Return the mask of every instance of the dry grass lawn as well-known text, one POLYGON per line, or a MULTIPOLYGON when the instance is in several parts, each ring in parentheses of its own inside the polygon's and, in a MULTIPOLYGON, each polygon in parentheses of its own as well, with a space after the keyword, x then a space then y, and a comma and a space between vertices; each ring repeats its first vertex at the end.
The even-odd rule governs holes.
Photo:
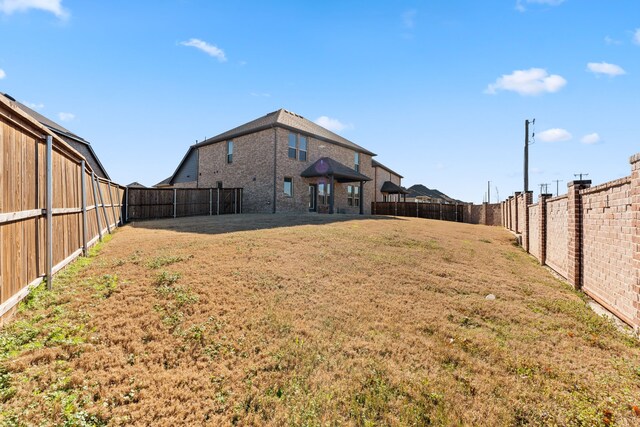
POLYGON ((584 299, 513 244, 512 235, 498 228, 408 218, 244 215, 144 222, 123 227, 90 258, 82 259, 58 277, 52 294, 39 289, 22 305, 16 319, 0 333, 0 415, 3 425, 415 425, 617 425, 640 425, 640 344, 585 307, 584 299))

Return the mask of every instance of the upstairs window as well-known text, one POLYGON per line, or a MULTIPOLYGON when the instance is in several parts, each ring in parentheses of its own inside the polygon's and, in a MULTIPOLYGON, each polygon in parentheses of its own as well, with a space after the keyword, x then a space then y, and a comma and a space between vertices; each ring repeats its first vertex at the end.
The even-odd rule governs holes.
POLYGON ((357 172, 361 171, 360 170, 360 158, 359 154, 361 153, 356 152, 354 156, 354 170, 357 172))
POLYGON ((288 157, 292 159, 296 159, 302 161, 307 161, 308 141, 306 136, 305 136, 294 133, 289 133, 288 144, 288 157))
POLYGON ((293 197, 293 182, 291 177, 285 177, 284 180, 284 194, 289 197, 293 197))
POLYGON ((294 159, 298 158, 297 157, 297 135, 293 133, 289 133, 288 148, 288 157, 294 159))
POLYGON ((306 161, 307 159, 307 137, 302 135, 299 135, 298 158, 301 161, 306 161))
POLYGON ((233 141, 227 141, 227 163, 232 163, 233 159, 233 141))

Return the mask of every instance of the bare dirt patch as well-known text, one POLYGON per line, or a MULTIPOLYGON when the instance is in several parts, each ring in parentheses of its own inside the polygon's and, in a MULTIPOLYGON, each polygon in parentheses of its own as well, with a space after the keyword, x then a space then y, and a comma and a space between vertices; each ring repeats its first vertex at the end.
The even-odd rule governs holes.
POLYGON ((583 297, 553 277, 513 243, 511 235, 498 228, 407 218, 328 216, 241 215, 224 217, 204 217, 138 223, 121 228, 94 258, 83 259, 57 280, 54 293, 36 291, 0 335, 0 386, 1 416, 5 425, 200 425, 204 424, 281 425, 637 425, 640 420, 640 345, 586 307, 583 297))

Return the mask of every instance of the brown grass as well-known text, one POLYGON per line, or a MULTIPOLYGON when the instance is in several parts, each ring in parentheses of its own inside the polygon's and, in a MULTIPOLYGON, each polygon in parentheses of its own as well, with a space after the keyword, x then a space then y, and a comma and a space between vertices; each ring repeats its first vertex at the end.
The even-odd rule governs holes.
POLYGON ((512 236, 502 229, 417 219, 244 215, 233 217, 207 217, 139 223, 120 229, 96 257, 81 261, 57 281, 54 293, 36 292, 0 336, 1 357, 0 388, 1 415, 6 425, 230 425, 638 425, 640 420, 640 345, 586 308, 582 296, 554 278, 512 242, 512 236), (497 300, 484 299, 493 293, 497 300))

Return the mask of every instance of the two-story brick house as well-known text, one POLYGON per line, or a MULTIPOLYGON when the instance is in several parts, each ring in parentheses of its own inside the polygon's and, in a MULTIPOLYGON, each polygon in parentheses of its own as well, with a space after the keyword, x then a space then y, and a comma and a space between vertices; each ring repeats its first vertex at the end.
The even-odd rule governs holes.
POLYGON ((243 211, 259 213, 285 212, 370 213, 370 202, 379 199, 375 194, 379 191, 371 182, 375 174, 372 158, 374 153, 294 113, 281 109, 191 146, 167 184, 177 188, 243 187, 243 211))

